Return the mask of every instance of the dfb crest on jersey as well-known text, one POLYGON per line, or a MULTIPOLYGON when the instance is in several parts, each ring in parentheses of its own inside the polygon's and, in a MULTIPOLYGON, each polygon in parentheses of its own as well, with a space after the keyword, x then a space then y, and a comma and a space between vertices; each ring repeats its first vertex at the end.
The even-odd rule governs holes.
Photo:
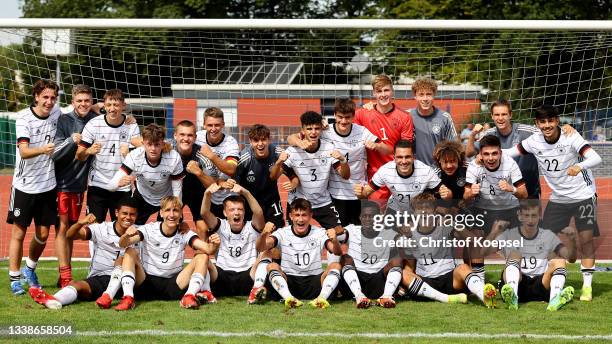
POLYGON ((459 177, 457 180, 457 186, 463 187, 464 186, 466 181, 465 178, 466 177, 459 177))
POLYGON ((169 174, 170 176, 170 171, 164 170, 162 170, 161 174, 162 178, 168 178, 169 174))
POLYGON ((321 157, 320 160, 322 165, 325 165, 327 160, 325 157, 321 157))
POLYGON ((417 182, 415 182, 412 187, 413 187, 414 190, 418 190, 420 188, 420 184, 417 182))
POLYGON ((317 243, 315 239, 310 240, 307 244, 307 245, 309 248, 313 248, 316 247, 317 243))
POLYGON ((179 239, 174 239, 173 241, 173 245, 179 245, 180 243, 179 239))
POLYGON ((435 134, 439 134, 441 130, 441 125, 438 121, 434 121, 432 127, 432 132, 435 134))
POLYGON ((254 183, 255 181, 255 176, 253 171, 251 169, 248 173, 246 180, 251 183, 254 183))

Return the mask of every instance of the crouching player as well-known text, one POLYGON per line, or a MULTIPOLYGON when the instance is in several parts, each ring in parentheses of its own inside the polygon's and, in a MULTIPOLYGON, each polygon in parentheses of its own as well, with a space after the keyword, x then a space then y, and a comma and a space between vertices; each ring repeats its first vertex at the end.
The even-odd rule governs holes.
POLYGON ((370 299, 378 299, 378 305, 387 308, 394 308, 396 304, 393 296, 402 279, 402 259, 397 257, 396 250, 391 251, 388 243, 394 240, 397 233, 389 228, 381 230, 374 229, 374 217, 380 213, 380 206, 372 201, 362 201, 359 219, 362 226, 350 225, 346 226, 345 230, 347 234, 348 252, 340 258, 340 262, 342 266, 342 278, 355 297, 357 308, 366 308, 370 306, 370 299))
POLYGON ((467 296, 464 292, 468 290, 474 294, 489 308, 493 308, 497 289, 491 284, 484 284, 483 280, 474 273, 469 265, 465 264, 457 265, 453 255, 455 247, 442 243, 455 238, 461 240, 468 234, 464 231, 455 231, 452 227, 442 226, 433 217, 436 207, 435 197, 428 193, 423 193, 414 197, 411 201, 411 205, 417 214, 422 216, 414 231, 409 234, 417 245, 407 250, 409 263, 404 267, 402 284, 407 287, 407 294, 412 297, 422 297, 446 303, 467 303, 467 296))
MULTIPOLYGON (((554 312, 573 299, 574 288, 570 286, 564 288, 566 277, 566 259, 572 262, 576 260, 575 233, 573 227, 567 227, 561 232, 568 237, 568 246, 563 245, 558 237, 552 231, 543 229, 538 227, 540 219, 540 207, 538 199, 521 201, 518 216, 521 226, 508 229, 509 223, 501 220, 495 221, 491 233, 486 239, 518 243, 524 244, 511 247, 505 247, 501 250, 506 260, 506 265, 502 276, 503 286, 501 290, 502 298, 509 309, 518 309, 518 302, 539 301, 549 301, 547 310, 554 312)), ((483 254, 489 254, 496 248, 483 248, 483 254)))
POLYGON ((142 241, 140 245, 140 260, 136 250, 132 248, 126 249, 123 261, 123 270, 121 281, 124 296, 114 310, 123 311, 135 308, 134 287, 138 286, 137 294, 141 299, 172 300, 180 300, 181 307, 197 309, 199 305, 195 295, 202 292, 210 292, 205 280, 207 276, 208 255, 213 253, 218 245, 218 236, 211 236, 208 242, 201 240, 194 231, 181 229, 182 205, 180 199, 174 196, 167 196, 161 199, 160 210, 162 222, 154 222, 136 228, 131 226, 119 241, 120 247, 127 247, 142 241), (188 244, 192 249, 204 252, 195 256, 188 265, 183 268, 185 249, 188 244))
POLYGON ((205 190, 201 211, 201 215, 209 229, 210 234, 217 233, 220 239, 220 245, 216 255, 216 264, 210 264, 212 285, 214 294, 220 296, 249 295, 248 303, 252 304, 265 298, 267 292, 264 286, 269 260, 265 259, 258 267, 258 259, 256 247, 256 242, 265 223, 263 211, 255 198, 248 190, 235 183, 231 191, 236 194, 229 196, 223 201, 223 213, 226 219, 220 219, 211 212, 211 201, 213 194, 220 189, 219 184, 213 183, 205 190), (252 212, 252 221, 245 221, 245 198, 252 212))
POLYGON ((341 247, 337 237, 336 229, 325 229, 309 225, 313 214, 311 204, 308 200, 301 198, 296 198, 291 205, 290 216, 292 225, 281 228, 273 233, 268 229, 263 231, 257 242, 257 251, 263 251, 278 247, 281 252, 281 265, 274 263, 268 264, 269 279, 273 287, 284 300, 285 306, 289 308, 301 307, 303 303, 300 298, 313 299, 309 304, 314 307, 325 308, 329 306, 328 299, 339 283, 341 266, 338 262, 330 263, 324 273, 322 266, 322 252, 323 248, 336 255, 342 255, 341 247))
POLYGON ((93 245, 93 252, 87 280, 73 281, 53 295, 48 294, 40 288, 30 288, 30 294, 34 301, 51 309, 59 309, 78 300, 89 301, 96 300, 96 304, 101 308, 105 309, 110 308, 113 299, 121 285, 120 281, 122 272, 121 265, 125 249, 119 246, 120 239, 134 223, 137 216, 136 204, 133 200, 126 198, 120 201, 116 210, 116 221, 99 223, 95 223, 96 217, 92 214, 87 215, 70 227, 66 233, 67 239, 89 240, 93 245))

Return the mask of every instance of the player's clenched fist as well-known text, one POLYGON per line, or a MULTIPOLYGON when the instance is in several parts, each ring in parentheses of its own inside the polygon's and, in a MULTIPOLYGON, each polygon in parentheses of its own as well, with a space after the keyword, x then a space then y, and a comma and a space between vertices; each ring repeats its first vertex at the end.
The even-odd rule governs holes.
POLYGON ((278 161, 283 162, 284 162, 289 158, 289 154, 285 151, 284 151, 279 154, 278 161))
POLYGON ((577 165, 572 165, 574 166, 569 167, 567 171, 567 174, 570 176, 575 176, 579 174, 582 170, 582 168, 581 167, 577 165))
POLYGON ((500 180, 498 184, 499 188, 504 191, 509 192, 514 192, 514 187, 509 183, 505 180, 500 180))
POLYGON ((94 223, 96 220, 96 218, 94 214, 91 213, 87 215, 79 220, 78 223, 82 225, 88 225, 94 223))
POLYGON ((336 230, 333 228, 329 229, 327 229, 326 232, 328 238, 333 241, 334 240, 336 239, 336 230))
POLYGON ((49 155, 53 154, 54 150, 54 143, 49 143, 42 147, 43 149, 43 154, 49 155))
POLYGON ((492 227, 492 231, 498 232, 500 233, 504 231, 509 227, 510 223, 509 221, 501 220, 497 220, 493 223, 492 227))
POLYGON ((221 241, 219 236, 218 233, 215 233, 208 238, 208 242, 215 246, 219 246, 221 241))
POLYGON ((366 149, 373 150, 375 150, 377 146, 377 144, 375 142, 371 141, 365 141, 365 145, 366 149))
POLYGON ((361 198, 363 197, 363 193, 365 186, 366 185, 360 184, 354 184, 353 186, 353 190, 356 197, 361 198))
POLYGON ((212 194, 213 193, 217 192, 220 188, 220 186, 216 183, 212 183, 206 190, 205 192, 212 194))
POLYGON ((199 166, 198 162, 192 160, 190 161, 189 161, 186 167, 187 172, 197 176, 198 175, 201 173, 202 173, 202 169, 199 166))
POLYGON ((138 235, 138 230, 133 226, 131 226, 126 230, 125 235, 127 235, 128 237, 132 237, 138 235))
POLYGON ((451 199, 453 195, 452 196, 452 191, 445 186, 446 185, 441 185, 439 189, 440 198, 446 200, 451 199))
POLYGON ((265 233, 269 234, 273 232, 276 228, 276 226, 271 222, 267 222, 264 227, 262 231, 262 233, 265 233))
POLYGON ((93 155, 98 154, 101 150, 102 146, 101 144, 96 142, 97 143, 93 143, 86 151, 87 154, 89 155, 93 155))
POLYGON ((471 188, 471 195, 474 196, 478 196, 480 193, 480 184, 478 183, 474 183, 476 184, 472 184, 470 190, 471 188))
POLYGON ((339 151, 335 150, 334 149, 331 153, 330 151, 330 156, 338 160, 342 163, 346 163, 346 159, 339 151))

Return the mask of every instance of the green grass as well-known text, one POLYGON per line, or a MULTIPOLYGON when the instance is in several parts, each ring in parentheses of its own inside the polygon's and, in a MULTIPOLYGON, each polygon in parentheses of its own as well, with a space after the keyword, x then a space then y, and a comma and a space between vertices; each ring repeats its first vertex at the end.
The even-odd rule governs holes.
MULTIPOLYGON (((556 313, 546 312, 546 303, 540 302, 521 304, 518 312, 502 309, 488 310, 471 297, 468 305, 450 305, 432 302, 400 301, 396 309, 384 309, 375 307, 365 310, 357 310, 349 301, 334 302, 330 308, 323 310, 310 308, 306 305, 300 309, 286 310, 279 302, 270 302, 264 305, 247 306, 245 298, 221 298, 218 304, 206 305, 195 311, 180 309, 178 302, 139 302, 134 311, 118 313, 112 310, 98 310, 93 303, 78 302, 59 311, 48 310, 33 302, 28 295, 16 297, 10 293, 7 277, 5 287, 0 288, 0 325, 19 324, 37 324, 52 325, 71 324, 77 335, 69 338, 75 342, 119 343, 124 341, 153 342, 167 341, 176 342, 217 342, 221 343, 248 342, 279 342, 283 341, 336 343, 340 342, 363 343, 394 342, 403 343, 411 341, 438 343, 443 342, 455 343, 496 342, 544 342, 542 339, 527 338, 494 340, 489 338, 387 338, 293 337, 275 338, 266 336, 232 337, 173 334, 169 336, 131 335, 127 337, 116 335, 85 337, 77 334, 86 331, 123 331, 146 330, 175 331, 215 331, 219 333, 241 333, 250 332, 267 333, 280 330, 286 333, 316 333, 325 332, 346 334, 357 333, 426 333, 430 334, 450 332, 457 333, 572 335, 612 335, 610 309, 612 302, 612 273, 596 273, 594 280, 594 300, 590 303, 580 302, 578 298, 581 278, 576 265, 571 265, 567 284, 575 286, 577 292, 574 301, 556 313)), ((54 285, 57 278, 56 263, 41 262, 39 272, 41 283, 46 286, 54 285)), ((67 337, 28 338, 30 342, 48 343, 65 342, 67 337)), ((86 274, 85 263, 76 263, 75 278, 84 278, 86 274)), ((487 275, 488 280, 496 280, 499 275, 500 266, 491 266, 487 275)), ((5 274, 7 265, 4 261, 0 266, 5 274)), ((15 338, 0 338, 0 340, 15 342, 15 338)), ((56 288, 48 287, 47 291, 54 293, 56 288)), ((560 342, 559 338, 548 341, 560 342)), ((503 304, 498 299, 498 307, 503 304)))

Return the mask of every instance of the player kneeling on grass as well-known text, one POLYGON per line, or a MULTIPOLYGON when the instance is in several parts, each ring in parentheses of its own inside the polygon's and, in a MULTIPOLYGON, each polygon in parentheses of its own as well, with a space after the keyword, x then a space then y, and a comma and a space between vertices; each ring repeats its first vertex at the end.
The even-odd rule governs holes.
MULTIPOLYGON (((568 237, 568 246, 563 245, 560 239, 550 230, 539 228, 540 216, 539 199, 521 200, 518 215, 520 226, 508 229, 509 222, 499 220, 494 223, 492 230, 487 239, 491 240, 506 241, 510 240, 525 243, 521 246, 515 247, 506 247, 501 250, 506 260, 506 265, 502 276, 504 285, 501 289, 502 298, 509 309, 518 309, 518 302, 539 301, 549 301, 547 310, 552 311, 557 310, 573 299, 574 288, 570 286, 564 288, 566 277, 566 259, 572 262, 576 260, 575 233, 573 227, 567 227, 561 232, 568 237)), ((483 254, 489 254, 496 248, 483 248, 483 254)))
POLYGON ((374 217, 380 214, 380 207, 377 203, 370 201, 362 201, 359 219, 362 226, 349 225, 344 228, 347 233, 348 252, 340 258, 340 262, 342 266, 342 278, 355 297, 357 308, 366 308, 370 306, 370 299, 378 299, 377 304, 386 308, 393 308, 396 304, 393 296, 402 279, 402 260, 396 254, 396 250, 391 251, 388 245, 381 247, 380 243, 389 242, 395 239, 397 233, 389 228, 378 231, 374 230, 374 217))
POLYGON ((328 265, 327 269, 323 273, 322 264, 322 252, 323 248, 336 255, 342 255, 342 250, 336 234, 336 229, 323 229, 309 224, 313 215, 311 204, 308 200, 301 198, 296 198, 291 205, 290 216, 292 225, 281 228, 273 233, 269 230, 264 230, 257 242, 257 251, 263 251, 278 247, 281 252, 281 266, 274 262, 268 265, 269 278, 272 285, 284 301, 286 307, 293 308, 303 306, 299 298, 314 299, 308 304, 318 308, 325 308, 329 306, 327 299, 336 288, 339 282, 341 265, 335 262, 328 265))
POLYGON ((176 196, 167 196, 161 199, 160 214, 163 222, 154 222, 136 228, 131 226, 119 241, 120 246, 127 247, 142 241, 140 245, 140 260, 136 250, 132 248, 127 248, 123 261, 123 270, 121 281, 124 296, 114 310, 122 311, 131 309, 135 307, 134 294, 134 286, 138 286, 137 294, 141 299, 170 300, 176 300, 181 299, 180 304, 183 308, 198 308, 199 304, 196 298, 196 293, 210 293, 209 288, 206 283, 208 259, 208 254, 212 254, 217 248, 219 241, 218 236, 214 235, 209 238, 209 242, 202 241, 196 233, 188 229, 181 228, 182 202, 176 196), (200 250, 205 253, 197 254, 188 265, 183 268, 185 248, 188 245, 195 250, 200 250))
POLYGON ((71 281, 68 286, 64 287, 52 296, 48 294, 40 288, 30 288, 30 294, 35 301, 51 309, 59 309, 63 306, 70 304, 78 299, 86 301, 96 300, 98 306, 105 309, 110 308, 112 301, 120 286, 122 271, 121 265, 125 249, 119 245, 120 239, 134 223, 137 216, 137 208, 135 202, 127 197, 119 202, 116 211, 116 221, 99 223, 95 223, 96 217, 92 214, 87 215, 70 227, 66 233, 68 239, 90 240, 93 244, 93 252, 87 280, 77 281, 71 281))
POLYGON ((216 295, 249 295, 248 303, 252 304, 265 298, 267 292, 264 286, 267 273, 267 266, 270 261, 266 259, 258 265, 256 242, 265 223, 264 214, 262 209, 255 198, 248 190, 237 184, 230 190, 238 195, 228 196, 223 202, 223 213, 227 219, 220 219, 211 212, 211 196, 221 188, 214 182, 205 191, 202 203, 201 215, 209 229, 209 233, 217 233, 220 239, 220 245, 216 255, 216 263, 210 265, 213 290, 216 295), (252 221, 245 221, 245 198, 252 212, 252 221))
POLYGON ((454 256, 455 247, 439 244, 455 238, 461 240, 467 235, 466 231, 456 231, 452 227, 439 225, 430 215, 435 214, 436 204, 435 197, 428 193, 423 193, 414 197, 411 201, 411 205, 415 212, 423 216, 414 231, 403 234, 410 235, 416 244, 415 247, 407 248, 408 262, 404 268, 402 282, 407 288, 407 294, 413 297, 422 297, 446 303, 467 303, 467 296, 464 292, 469 291, 476 295, 488 308, 493 308, 497 289, 491 284, 484 284, 483 280, 474 273, 469 265, 465 264, 457 265, 454 256))

